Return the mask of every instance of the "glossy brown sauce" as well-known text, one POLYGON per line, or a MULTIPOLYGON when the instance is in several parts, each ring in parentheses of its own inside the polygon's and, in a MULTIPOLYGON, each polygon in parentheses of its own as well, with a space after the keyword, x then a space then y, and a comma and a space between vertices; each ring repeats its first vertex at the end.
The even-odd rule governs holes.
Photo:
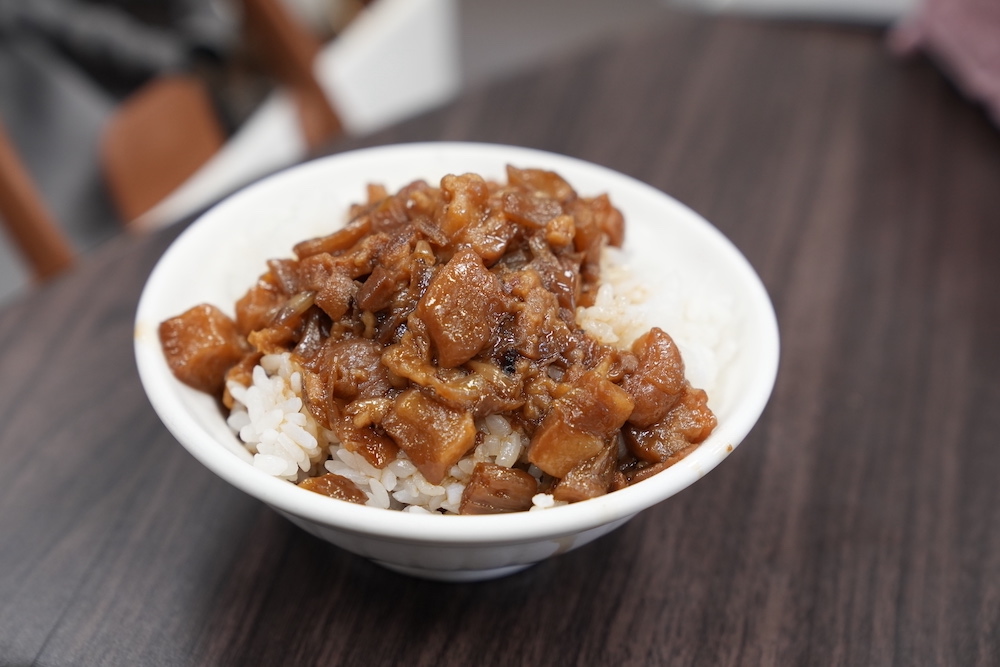
MULTIPOLYGON (((330 235, 297 243, 294 258, 269 260, 266 271, 236 304, 234 320, 213 306, 201 305, 160 325, 164 352, 178 379, 231 403, 223 388, 228 378, 248 385, 251 370, 263 354, 290 352, 302 370, 304 400, 312 416, 344 445, 381 469, 403 449, 429 482, 436 483, 477 443, 477 420, 499 413, 530 442, 522 459, 511 467, 478 463, 462 497, 463 514, 525 510, 537 492, 551 492, 557 500, 573 502, 601 495, 650 476, 681 459, 710 434, 716 424, 704 391, 689 386, 679 350, 667 333, 654 327, 625 349, 601 343, 577 324, 576 308, 593 304, 601 279, 600 258, 605 245, 622 245, 625 221, 606 196, 582 197, 555 172, 508 167, 506 185, 471 174, 445 176, 437 188, 419 180, 390 195, 380 186, 369 187, 368 203, 353 207, 348 224, 330 235)), ((352 482, 329 473, 302 483, 311 490, 354 502, 364 502, 364 493, 351 491, 352 482)))

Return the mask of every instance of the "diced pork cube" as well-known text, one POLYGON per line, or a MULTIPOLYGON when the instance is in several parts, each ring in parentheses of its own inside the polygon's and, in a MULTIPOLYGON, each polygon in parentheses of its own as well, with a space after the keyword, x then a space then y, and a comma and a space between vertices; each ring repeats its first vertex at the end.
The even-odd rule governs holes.
POLYGON ((444 478, 447 472, 475 443, 476 430, 472 415, 468 411, 454 409, 444 405, 416 389, 410 389, 399 395, 391 409, 382 422, 382 426, 409 457, 429 482, 436 485, 444 478))
POLYGON ((532 507, 532 497, 537 493, 537 481, 526 471, 514 468, 508 468, 492 463, 481 462, 476 464, 471 477, 463 493, 460 508, 460 514, 489 514, 525 511, 532 507))
POLYGON ((692 445, 704 441, 715 428, 718 421, 707 405, 707 394, 702 390, 686 385, 680 398, 663 420, 646 429, 629 425, 623 431, 626 444, 633 455, 642 460, 655 463, 667 461, 692 445))
POLYGON ((612 486, 617 458, 617 439, 614 439, 595 456, 582 462, 573 468, 558 482, 553 490, 553 495, 556 500, 571 502, 576 502, 597 497, 608 493, 612 486))
POLYGON ((167 361, 175 376, 183 382, 197 389, 221 397, 227 371, 243 358, 248 348, 237 330, 235 322, 215 306, 204 304, 194 307, 180 315, 162 322, 159 327, 159 335, 167 361))
POLYGON ((484 265, 481 258, 471 249, 466 248, 458 250, 448 263, 435 275, 417 306, 416 314, 425 324, 436 351, 439 367, 450 368, 466 363, 487 345, 496 322, 496 314, 502 310, 504 296, 499 281, 484 265))
POLYGON ((679 399, 686 383, 684 375, 684 365, 678 348, 670 336, 662 330, 655 327, 640 337, 633 343, 632 350, 638 360, 638 368, 623 380, 622 386, 632 397, 635 403, 635 407, 628 421, 639 427, 647 427, 663 419, 679 399))
POLYGON ((595 372, 591 371, 581 376, 574 384, 574 388, 553 402, 552 407, 533 436, 528 453, 529 460, 542 470, 555 477, 563 477, 577 465, 597 455, 624 424, 634 407, 633 401, 623 389, 595 372))

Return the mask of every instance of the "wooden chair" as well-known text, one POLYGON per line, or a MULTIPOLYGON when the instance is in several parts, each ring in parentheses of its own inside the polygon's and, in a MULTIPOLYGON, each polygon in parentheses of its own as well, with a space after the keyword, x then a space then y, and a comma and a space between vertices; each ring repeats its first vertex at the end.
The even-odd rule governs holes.
MULTIPOLYGON (((112 200, 126 224, 137 219, 181 185, 222 148, 226 140, 221 124, 212 106, 211 95, 205 82, 192 74, 179 73, 154 79, 121 105, 109 122, 101 142, 102 167, 112 200)), ((319 39, 293 18, 279 0, 241 0, 244 37, 272 77, 289 91, 298 108, 299 122, 309 150, 314 151, 342 132, 341 123, 313 73, 313 62, 322 45, 319 39)))
MULTIPOLYGON (((157 78, 121 105, 109 122, 101 146, 102 169, 112 200, 126 225, 161 200, 199 169, 225 142, 224 132, 213 108, 206 84, 195 76, 180 73, 157 78)), ((246 38, 250 40, 274 78, 290 91, 299 108, 299 118, 308 147, 313 151, 342 131, 340 122, 313 75, 312 62, 322 45, 317 38, 295 22, 278 0, 241 0, 246 38)), ((0 220, 14 244, 26 260, 36 281, 43 281, 72 265, 76 251, 56 222, 0 122, 0 220)))

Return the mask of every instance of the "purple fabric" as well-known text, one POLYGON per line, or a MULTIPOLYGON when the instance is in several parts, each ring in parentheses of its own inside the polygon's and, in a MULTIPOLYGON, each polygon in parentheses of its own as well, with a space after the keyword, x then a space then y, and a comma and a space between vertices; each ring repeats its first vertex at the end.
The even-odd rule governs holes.
POLYGON ((1000 0, 926 0, 915 12, 896 27, 890 35, 890 44, 897 53, 904 55, 922 52, 930 56, 967 96, 983 104, 995 123, 1000 127, 1000 0))

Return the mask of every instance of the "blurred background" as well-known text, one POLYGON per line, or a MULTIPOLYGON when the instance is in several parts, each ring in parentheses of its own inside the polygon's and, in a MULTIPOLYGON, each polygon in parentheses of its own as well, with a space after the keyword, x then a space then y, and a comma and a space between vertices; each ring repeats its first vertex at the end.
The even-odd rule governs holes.
POLYGON ((887 29, 915 14, 918 0, 414 0, 0 0, 0 182, 6 233, 0 236, 0 307, 68 262, 120 233, 139 233, 174 223, 244 183, 305 158, 339 136, 364 134, 445 103, 462 91, 577 50, 666 11, 696 11, 751 15, 765 20, 854 22, 887 29), (15 240, 27 225, 32 233, 50 223, 60 257, 53 268, 38 270, 15 240))

